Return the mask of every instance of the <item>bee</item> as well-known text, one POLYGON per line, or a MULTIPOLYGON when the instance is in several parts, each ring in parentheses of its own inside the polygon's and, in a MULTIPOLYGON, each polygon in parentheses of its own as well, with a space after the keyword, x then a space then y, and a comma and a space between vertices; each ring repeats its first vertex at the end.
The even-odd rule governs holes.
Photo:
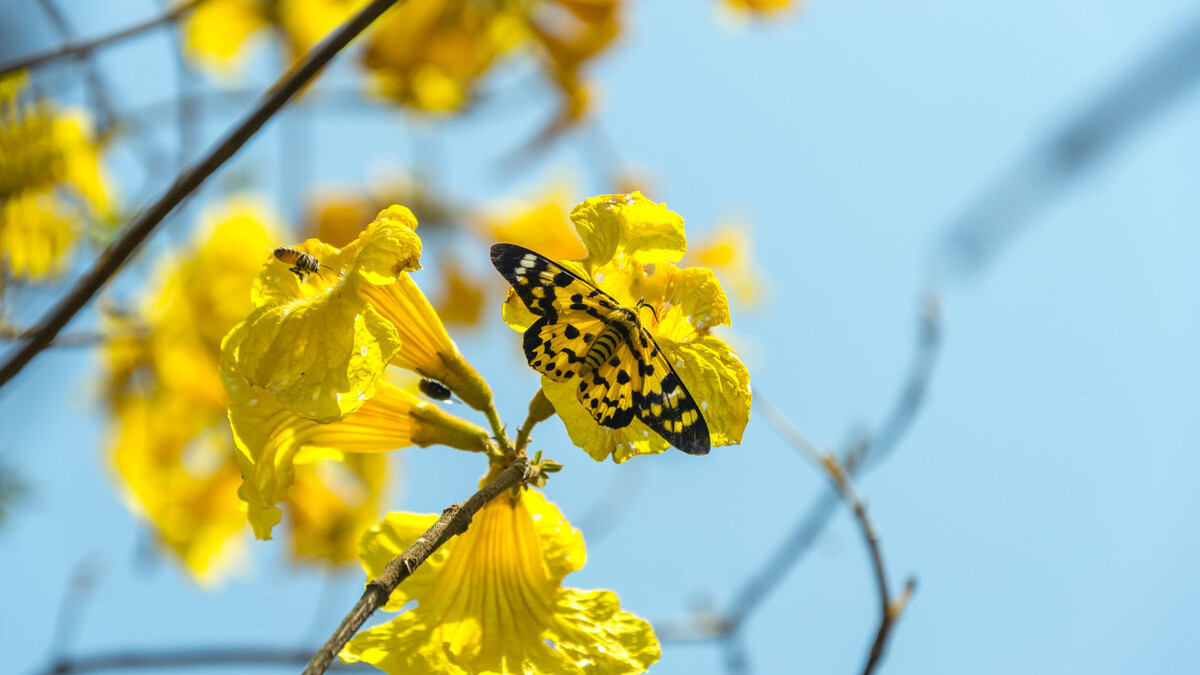
POLYGON ((287 247, 278 247, 273 250, 274 257, 283 263, 293 265, 289 270, 298 276, 302 284, 307 275, 314 273, 320 275, 319 268, 323 266, 332 270, 329 266, 321 264, 315 256, 287 247))
POLYGON ((449 401, 452 395, 451 391, 439 382, 426 378, 422 378, 418 385, 421 392, 433 399, 441 401, 449 401))

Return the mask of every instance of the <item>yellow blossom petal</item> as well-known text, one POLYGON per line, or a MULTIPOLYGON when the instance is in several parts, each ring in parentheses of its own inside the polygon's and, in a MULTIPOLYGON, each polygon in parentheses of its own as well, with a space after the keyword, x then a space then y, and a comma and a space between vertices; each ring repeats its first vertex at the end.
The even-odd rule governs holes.
POLYGON ((190 56, 207 66, 228 74, 235 65, 235 60, 241 53, 247 39, 269 24, 262 3, 251 0, 207 0, 194 9, 182 22, 184 41, 190 56))
MULTIPOLYGON (((270 393, 279 403, 298 414, 319 421, 334 421, 352 412, 374 393, 375 384, 388 362, 402 347, 396 327, 368 303, 368 290, 408 278, 405 272, 419 267, 420 241, 414 230, 416 223, 409 210, 395 205, 384 210, 347 249, 326 255, 326 249, 315 249, 338 278, 302 285, 296 277, 288 278, 285 265, 267 262, 256 285, 253 299, 261 305, 230 333, 223 346, 231 363, 230 376, 225 380, 227 389, 241 387, 243 380, 270 393)), ((309 242, 299 248, 306 251, 318 244, 309 242)), ((239 397, 230 389, 231 398, 239 397)))
POLYGON ((486 409, 491 403, 492 393, 486 382, 465 359, 447 333, 441 320, 426 297, 409 275, 403 273, 391 284, 364 288, 364 295, 395 327, 404 345, 392 360, 393 364, 440 382, 460 397, 465 403, 478 410, 486 409))
POLYGON ((24 192, 0 202, 0 255, 9 270, 16 277, 37 280, 56 275, 64 268, 68 252, 76 238, 70 221, 56 213, 55 200, 51 193, 24 192))
MULTIPOLYGON (((537 492, 523 489, 518 497, 503 494, 479 510, 467 532, 444 545, 395 591, 385 608, 397 612, 414 599, 418 604, 387 624, 360 633, 342 650, 343 661, 366 661, 390 673, 571 674, 644 672, 662 653, 649 623, 620 609, 615 594, 608 591, 582 591, 561 588, 562 577, 584 565, 585 554, 581 535, 537 492)), ((364 567, 371 578, 426 530, 436 517, 393 513, 364 536, 361 546, 364 567)))
POLYGON ((700 266, 713 268, 726 285, 730 287, 735 298, 742 307, 751 308, 759 304, 762 298, 764 284, 755 266, 749 233, 745 227, 727 225, 716 229, 700 245, 693 247, 686 259, 700 266))
MULTIPOLYGON (((668 260, 682 256, 686 246, 681 217, 636 193, 588 199, 573 210, 572 217, 590 251, 583 265, 563 260, 559 263, 583 279, 589 280, 627 308, 643 303, 648 308, 639 313, 640 323, 651 334, 695 401, 709 429, 712 445, 739 444, 750 413, 751 394, 747 369, 728 345, 710 333, 714 327, 731 323, 727 298, 713 271, 702 267, 680 268, 668 260)), ((557 382, 544 375, 541 381, 546 398, 554 405, 572 441, 599 462, 610 456, 619 463, 635 455, 661 453, 669 447, 668 442, 636 418, 624 428, 602 427, 580 403, 576 381, 557 382)), ((526 331, 535 317, 511 290, 502 309, 505 321, 516 330, 526 331)))
MULTIPOLYGON (((238 494, 249 505, 248 516, 258 539, 270 539, 273 526, 281 520, 281 511, 276 505, 286 499, 294 479, 294 464, 299 460, 329 457, 341 458, 344 453, 378 453, 414 445, 425 446, 437 443, 471 451, 485 451, 488 447, 489 432, 446 413, 438 407, 382 380, 373 397, 365 401, 358 410, 337 423, 324 424, 297 416, 259 388, 248 385, 235 389, 229 407, 229 419, 238 449, 237 458, 244 479, 238 494)), ((223 373, 230 367, 227 359, 222 359, 223 373)))
POLYGON ((0 78, 0 244, 0 257, 14 276, 37 280, 56 274, 63 268, 74 240, 91 224, 112 219, 111 196, 87 118, 82 112, 63 112, 44 102, 26 104, 21 97, 27 78, 23 75, 0 78))
POLYGON ((112 440, 113 447, 112 462, 123 483, 128 505, 152 523, 162 544, 175 554, 199 582, 211 584, 237 564, 243 539, 237 535, 245 526, 245 516, 235 492, 241 477, 230 453, 228 433, 196 413, 195 407, 185 397, 127 399, 118 412, 120 424, 112 440))
POLYGON ((354 561, 357 557, 358 542, 362 534, 377 521, 388 474, 386 456, 378 454, 345 454, 342 461, 322 460, 298 466, 295 481, 288 499, 288 511, 291 527, 292 551, 294 559, 337 566, 354 561))
POLYGON ((446 323, 468 326, 478 323, 482 315, 484 290, 482 282, 466 273, 461 264, 452 258, 448 258, 439 266, 443 276, 443 289, 437 305, 436 314, 446 323))
POLYGON ((235 201, 231 206, 205 214, 210 237, 190 258, 165 263, 148 286, 156 294, 139 313, 139 320, 107 316, 107 331, 117 335, 105 347, 110 374, 106 389, 114 420, 111 436, 112 460, 132 507, 152 523, 160 540, 202 582, 215 581, 237 561, 245 522, 245 507, 235 494, 241 478, 226 417, 227 400, 216 371, 220 340, 224 332, 246 314, 249 303, 247 289, 261 262, 260 254, 270 240, 261 219, 245 201, 235 201))
POLYGON ((571 224, 568 212, 569 189, 563 187, 551 189, 531 203, 515 202, 492 207, 481 219, 482 229, 495 241, 514 243, 536 251, 547 257, 555 260, 583 258, 587 252, 571 224))
POLYGON ((570 216, 588 252, 584 265, 593 268, 614 262, 621 263, 624 255, 636 256, 639 262, 645 264, 680 260, 686 251, 683 219, 663 204, 655 204, 638 192, 621 195, 601 195, 582 202, 573 209, 570 216))

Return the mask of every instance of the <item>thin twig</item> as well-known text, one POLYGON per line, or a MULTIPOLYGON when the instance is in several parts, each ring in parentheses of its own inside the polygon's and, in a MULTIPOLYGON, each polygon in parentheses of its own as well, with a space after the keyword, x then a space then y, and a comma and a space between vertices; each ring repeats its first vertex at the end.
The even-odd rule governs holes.
POLYGON ((62 58, 80 55, 121 41, 160 26, 174 21, 204 0, 186 0, 163 14, 106 35, 83 41, 67 43, 55 49, 22 57, 7 64, 0 64, 0 77, 16 71, 35 68, 49 62, 62 58))
POLYGON ((506 430, 495 406, 494 400, 489 400, 487 407, 484 411, 492 430, 494 436, 502 452, 509 456, 515 452, 512 444, 507 436, 506 430))
POLYGON ((386 602, 396 587, 409 576, 434 552, 452 537, 466 531, 475 513, 493 498, 522 483, 529 475, 529 464, 525 456, 520 456, 486 485, 464 502, 445 509, 439 519, 407 549, 389 563, 379 577, 369 582, 361 598, 343 620, 326 643, 313 656, 304 671, 304 675, 319 675, 325 671, 336 656, 367 619, 386 602))
MULTIPOLYGON (((107 671, 124 671, 144 669, 160 670, 173 668, 186 669, 204 666, 216 667, 269 665, 286 666, 298 666, 307 662, 312 650, 280 648, 240 647, 210 647, 155 651, 141 651, 115 652, 60 660, 37 672, 41 675, 70 675, 107 671)), ((347 664, 338 662, 331 667, 341 670, 367 671, 375 669, 366 664, 347 664)))
MULTIPOLYGON (((886 641, 903 605, 893 601, 877 532, 868 515, 865 504, 857 493, 849 473, 833 453, 821 451, 773 407, 768 405, 763 414, 772 418, 772 426, 782 433, 786 432, 785 440, 821 469, 841 498, 851 509, 860 529, 870 557, 879 594, 880 610, 880 622, 862 674, 869 675, 879 663, 886 647, 886 641)), ((914 583, 910 581, 908 587, 910 594, 914 583)))
POLYGON ((57 334, 119 269, 166 216, 244 145, 259 129, 314 77, 328 62, 382 13, 402 0, 374 0, 344 23, 308 54, 302 63, 285 73, 268 91, 257 107, 208 154, 180 176, 156 202, 141 213, 104 252, 94 265, 36 326, 31 337, 0 369, 0 386, 6 385, 35 356, 53 341, 57 334))

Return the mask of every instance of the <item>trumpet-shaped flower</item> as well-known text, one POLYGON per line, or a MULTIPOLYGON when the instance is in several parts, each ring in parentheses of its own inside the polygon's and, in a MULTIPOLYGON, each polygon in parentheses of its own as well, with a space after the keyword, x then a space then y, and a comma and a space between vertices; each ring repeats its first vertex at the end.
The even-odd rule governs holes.
MULTIPOLYGON (((641 325, 649 331, 701 410, 714 446, 739 444, 749 416, 751 396, 747 369, 727 343, 711 333, 716 326, 731 324, 726 295, 712 270, 702 267, 676 267, 687 249, 682 217, 635 192, 627 195, 605 195, 586 200, 575 207, 570 216, 588 252, 581 261, 561 263, 627 307, 648 306, 651 311, 639 313, 641 325)), ((543 390, 563 421, 573 442, 598 461, 610 456, 619 463, 636 454, 663 453, 669 446, 668 442, 636 418, 626 427, 616 428, 601 426, 580 401, 576 380, 557 382, 543 375, 543 390)), ((536 318, 511 291, 504 305, 504 318, 514 329, 525 331, 536 318)))
MULTIPOLYGON (((236 458, 243 478, 238 494, 248 505, 247 516, 258 539, 270 539, 273 527, 280 521, 282 513, 276 504, 289 498, 297 466, 323 459, 345 459, 348 453, 379 453, 415 445, 422 446, 441 444, 466 450, 487 451, 490 433, 449 413, 405 390, 384 381, 379 383, 373 396, 354 412, 336 423, 322 423, 301 417, 283 407, 265 391, 251 385, 236 388, 229 406, 229 417, 237 446, 236 458)), ((230 377, 228 360, 222 359, 224 377, 230 377)))
POLYGON ((0 257, 14 276, 38 280, 60 271, 81 228, 76 223, 111 220, 112 208, 107 183, 100 166, 98 149, 92 140, 88 122, 82 113, 62 113, 46 103, 21 104, 24 76, 0 78, 0 257))
MULTIPOLYGON (((660 658, 661 649, 649 623, 619 608, 618 599, 611 591, 585 591, 561 587, 564 576, 583 567, 586 555, 582 537, 539 492, 523 489, 515 498, 507 492, 481 508, 467 532, 445 544, 394 591, 384 609, 399 612, 414 600, 417 604, 392 621, 358 634, 341 652, 342 660, 368 662, 390 673, 419 674, 530 674, 641 673, 660 658)), ((393 513, 362 537, 361 558, 369 578, 377 577, 390 560, 407 548, 436 520, 437 516, 393 513)))
MULTIPOLYGON (((246 314, 250 303, 248 290, 272 241, 257 210, 244 202, 208 215, 212 234, 192 257, 167 265, 151 287, 155 294, 136 317, 110 317, 106 353, 110 374, 106 392, 113 413, 112 460, 133 508, 153 524, 163 544, 201 581, 214 581, 236 561, 246 522, 246 506, 236 495, 242 479, 226 417, 228 401, 217 372, 220 343, 226 331, 246 314)), ((337 472, 320 471, 311 463, 298 470, 295 481, 301 486, 287 507, 293 515, 292 547, 297 559, 337 565, 351 558, 357 536, 377 519, 377 500, 387 473, 381 458, 373 462, 350 459, 336 484, 330 477, 337 472)))
POLYGON ((340 250, 312 239, 296 248, 317 258, 325 270, 301 282, 286 265, 269 261, 258 278, 253 295, 255 310, 229 333, 222 347, 229 365, 225 372, 225 387, 235 401, 245 397, 242 388, 249 385, 267 392, 277 403, 301 416, 325 423, 340 419, 360 408, 371 396, 387 364, 392 363, 444 384, 465 402, 480 410, 489 407, 492 394, 485 381, 462 357, 432 307, 407 272, 418 269, 421 243, 415 232, 417 222, 408 209, 394 205, 385 210, 348 245, 340 250))

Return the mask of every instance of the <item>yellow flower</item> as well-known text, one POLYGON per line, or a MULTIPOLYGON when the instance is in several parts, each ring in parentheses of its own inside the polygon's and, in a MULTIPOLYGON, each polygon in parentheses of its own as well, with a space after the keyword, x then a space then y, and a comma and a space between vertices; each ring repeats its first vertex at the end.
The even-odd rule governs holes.
POLYGON ((301 58, 323 38, 364 4, 366 0, 207 0, 194 9, 181 24, 188 55, 202 66, 222 75, 230 75, 239 64, 248 41, 261 35, 266 28, 274 28, 287 47, 293 63, 301 58))
POLYGON ((739 12, 753 15, 764 18, 772 18, 780 16, 793 9, 797 3, 793 0, 722 0, 722 4, 729 9, 739 12))
POLYGON ((572 226, 569 215, 570 189, 565 186, 548 189, 534 201, 516 201, 490 208, 486 214, 479 218, 481 228, 492 240, 514 243, 536 251, 551 259, 579 259, 587 252, 572 226))
MULTIPOLYGON (((661 657, 661 649, 649 623, 619 608, 618 599, 611 591, 585 591, 561 587, 564 576, 583 567, 586 555, 581 534, 572 528, 557 509, 534 490, 521 490, 518 498, 505 493, 480 509, 467 532, 442 546, 395 591, 384 608, 398 612, 414 600, 418 604, 386 624, 359 633, 340 653, 343 661, 366 661, 390 673, 420 674, 465 673, 505 675, 532 674, 641 673, 661 657)), ((413 543, 438 517, 394 513, 363 536, 360 558, 369 577, 377 577, 387 563, 413 543)))
MULTIPOLYGON (((715 326, 731 324, 726 296, 713 271, 702 267, 677 267, 674 263, 684 257, 686 246, 682 217, 636 192, 626 195, 604 195, 583 201, 570 214, 588 253, 581 261, 561 263, 626 306, 648 305, 651 311, 639 312, 641 323, 650 333, 702 411, 714 446, 739 444, 749 416, 751 398, 748 371, 728 344, 711 333, 715 326)), ((579 400, 574 381, 556 382, 543 376, 543 390, 562 419, 573 442, 598 461, 610 456, 618 463, 638 454, 661 453, 671 446, 636 418, 626 427, 613 429, 599 425, 579 400)), ((504 306, 505 321, 515 329, 525 331, 533 322, 534 316, 511 291, 504 306)))
POLYGON ((533 52, 564 96, 560 114, 547 131, 556 131, 580 118, 587 111, 587 95, 579 74, 585 63, 606 48, 619 33, 618 0, 501 0, 483 3, 466 0, 410 0, 386 14, 372 33, 363 64, 373 72, 379 94, 429 112, 446 113, 460 110, 470 103, 475 85, 500 58, 519 49, 533 52))
POLYGON ((732 289, 737 301, 745 308, 749 309, 758 305, 762 298, 763 290, 763 281, 757 270, 754 262, 750 236, 746 228, 733 225, 725 225, 718 228, 707 236, 698 246, 689 251, 685 261, 693 262, 700 266, 712 268, 732 289))
POLYGON ((345 455, 341 461, 321 460, 300 467, 288 501, 288 510, 292 530, 291 547, 293 559, 320 564, 342 565, 356 560, 358 542, 364 532, 375 522, 381 509, 379 503, 385 489, 387 474, 387 457, 380 454, 353 453, 345 455))
MULTIPOLYGON (((113 415, 112 460, 132 506, 153 524, 161 540, 201 582, 215 581, 236 562, 246 523, 246 507, 236 494, 242 478, 227 417, 228 400, 217 371, 221 340, 228 329, 245 316, 249 303, 249 289, 272 242, 258 210, 247 202, 234 202, 207 215, 211 237, 191 258, 164 266, 159 280, 150 284, 154 294, 135 320, 127 317, 108 317, 109 331, 115 335, 105 345, 110 374, 106 389, 113 415)), ((362 460, 350 456, 341 475, 324 464, 306 464, 295 473, 298 489, 287 506, 293 517, 292 547, 297 559, 336 565, 351 559, 357 537, 378 518, 377 502, 387 472, 380 458, 362 460), (361 478, 358 484, 347 479, 347 474, 361 478)))
POLYGON ((468 326, 477 324, 482 316, 485 286, 483 281, 468 274, 457 260, 446 256, 439 266, 442 273, 443 290, 440 298, 436 304, 436 312, 444 323, 468 326))
POLYGON ((81 223, 112 220, 112 206, 106 181, 100 166, 98 149, 92 140, 88 122, 82 114, 61 112, 42 102, 23 106, 20 98, 26 78, 19 75, 0 79, 0 256, 14 276, 38 280, 61 271, 74 240, 80 235, 81 223))
MULTIPOLYGON (((324 459, 345 459, 347 453, 379 453, 415 445, 441 444, 465 450, 488 451, 489 432, 446 413, 439 407, 383 380, 378 383, 374 396, 368 399, 354 412, 336 423, 322 423, 303 418, 284 408, 264 390, 245 384, 233 390, 229 407, 229 417, 237 447, 236 456, 243 480, 238 494, 248 505, 247 516, 258 539, 270 539, 273 527, 280 522, 282 513, 276 504, 289 498, 296 466, 324 459)), ((237 377, 229 373, 230 361, 222 359, 222 377, 237 377)))
POLYGON ((322 422, 338 420, 358 409, 371 395, 388 362, 443 383, 466 403, 481 410, 490 406, 491 392, 483 378, 462 357, 435 312, 407 272, 418 269, 421 243, 415 232, 417 222, 408 209, 396 205, 384 210, 353 242, 340 250, 312 239, 296 248, 316 257, 327 268, 322 275, 310 275, 304 284, 282 264, 267 263, 256 283, 253 298, 256 309, 228 335, 223 346, 230 364, 224 385, 234 400, 243 397, 236 391, 247 384, 266 390, 279 404, 301 416, 322 422))

